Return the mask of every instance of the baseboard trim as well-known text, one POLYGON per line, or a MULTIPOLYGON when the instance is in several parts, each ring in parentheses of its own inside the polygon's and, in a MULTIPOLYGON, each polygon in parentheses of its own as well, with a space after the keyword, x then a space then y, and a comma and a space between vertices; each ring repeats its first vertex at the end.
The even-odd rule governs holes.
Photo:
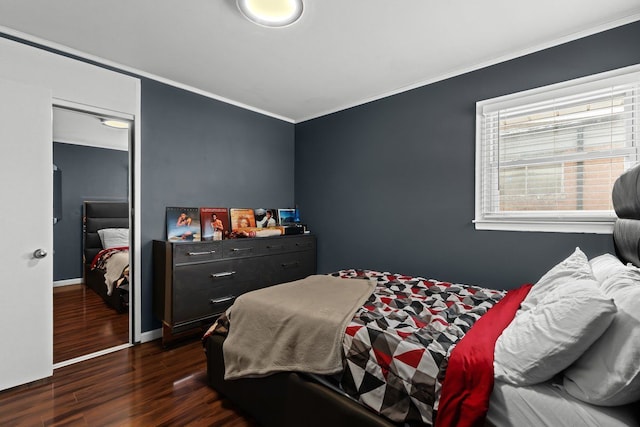
POLYGON ((140 340, 141 343, 149 342, 158 339, 162 338, 162 330, 161 328, 159 329, 153 330, 141 333, 140 340))
POLYGON ((53 287, 57 287, 64 286, 82 284, 83 282, 83 278, 75 278, 71 279, 67 279, 55 281, 53 283, 53 287))

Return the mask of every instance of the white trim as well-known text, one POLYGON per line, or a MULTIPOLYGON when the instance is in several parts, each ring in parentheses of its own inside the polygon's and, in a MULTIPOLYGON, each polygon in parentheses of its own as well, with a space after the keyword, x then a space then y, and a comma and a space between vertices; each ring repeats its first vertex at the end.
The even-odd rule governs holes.
POLYGON ((73 285, 83 284, 83 282, 84 282, 82 277, 79 278, 67 279, 55 281, 53 283, 53 287, 60 287, 64 286, 73 285))
POLYGON ((181 83, 129 66, 97 56, 83 52, 67 46, 47 40, 25 33, 0 25, 0 32, 30 42, 53 49, 107 66, 115 68, 124 72, 147 78, 181 89, 248 110, 291 123, 295 123, 294 119, 274 113, 255 107, 209 92, 181 83))
POLYGON ((141 114, 141 81, 137 79, 135 85, 136 109, 135 113, 133 139, 133 159, 131 149, 129 153, 130 159, 129 163, 134 167, 134 174, 131 181, 133 188, 129 190, 130 197, 133 193, 133 202, 130 206, 130 212, 133 217, 134 231, 133 260, 133 292, 134 308, 133 313, 130 313, 130 326, 129 330, 133 337, 131 342, 136 343, 141 342, 142 327, 141 323, 142 301, 142 284, 141 271, 142 267, 141 256, 142 249, 141 240, 141 160, 142 156, 141 149, 141 127, 142 123, 141 114), (135 327, 130 327, 132 322, 135 327))
POLYGON ((84 361, 101 356, 125 349, 134 346, 128 343, 102 350, 75 358, 67 360, 54 364, 53 367, 54 370, 60 368, 84 361))
POLYGON ((96 143, 81 141, 75 139, 71 139, 56 137, 54 142, 63 144, 79 146, 97 148, 101 148, 110 150, 126 152, 129 148, 125 148, 116 146, 109 146, 105 144, 96 143))
POLYGON ((554 98, 560 98, 573 95, 577 93, 584 93, 602 88, 611 87, 612 83, 610 81, 604 82, 602 81, 618 78, 613 84, 623 84, 635 82, 640 78, 640 64, 637 64, 561 82, 518 92, 476 102, 476 108, 481 114, 485 114, 519 106, 533 104, 540 101, 549 101, 548 92, 554 92, 554 98))
POLYGON ((130 120, 134 120, 135 116, 130 113, 112 110, 101 107, 90 105, 88 105, 64 99, 54 96, 55 106, 81 112, 86 112, 88 111, 95 115, 104 116, 122 119, 129 121, 130 120))
POLYGON ((141 336, 140 342, 143 343, 149 342, 158 339, 162 338, 162 330, 161 328, 142 333, 141 336))
POLYGON ((634 22, 640 20, 640 13, 638 13, 585 30, 581 31, 524 49, 491 59, 472 66, 466 67, 429 79, 417 82, 413 84, 404 86, 395 90, 376 95, 333 109, 328 110, 319 114, 305 117, 294 122, 299 123, 310 120, 378 100, 421 87, 471 72, 527 55, 598 33, 634 22))
POLYGON ((483 220, 474 220, 475 230, 516 231, 539 232, 581 233, 606 234, 613 234, 614 222, 590 222, 574 221, 558 222, 544 221, 510 220, 499 221, 483 220))
POLYGON ((89 60, 93 61, 169 85, 242 108, 291 123, 299 123, 317 118, 401 93, 470 72, 484 68, 556 46, 640 20, 640 12, 632 15, 605 23, 585 30, 576 32, 547 42, 542 43, 482 62, 475 65, 458 69, 430 79, 423 80, 386 92, 368 97, 361 100, 305 117, 298 120, 244 104, 218 95, 128 66, 93 55, 47 40, 0 25, 0 32, 12 36, 89 60))

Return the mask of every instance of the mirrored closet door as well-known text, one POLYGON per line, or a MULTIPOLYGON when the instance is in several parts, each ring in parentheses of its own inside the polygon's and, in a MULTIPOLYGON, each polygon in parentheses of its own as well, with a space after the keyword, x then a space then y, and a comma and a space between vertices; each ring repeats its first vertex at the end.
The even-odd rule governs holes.
POLYGON ((107 122, 108 117, 54 106, 53 115, 54 223, 53 228, 54 243, 53 326, 53 363, 58 364, 130 343, 129 267, 129 148, 131 132, 126 121, 107 122))

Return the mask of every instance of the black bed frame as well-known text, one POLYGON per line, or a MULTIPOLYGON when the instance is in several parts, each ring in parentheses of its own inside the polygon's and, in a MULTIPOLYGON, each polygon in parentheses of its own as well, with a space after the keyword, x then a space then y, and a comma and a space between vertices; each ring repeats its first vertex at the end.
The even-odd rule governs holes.
POLYGON ((128 312, 128 305, 129 293, 127 288, 117 288, 113 290, 112 295, 108 295, 104 279, 104 270, 98 269, 91 269, 91 263, 95 256, 103 247, 97 230, 108 228, 129 228, 129 206, 127 201, 85 201, 83 205, 83 259, 84 281, 85 285, 94 290, 110 306, 121 313, 128 312))
POLYGON ((224 395, 253 417, 264 427, 327 427, 397 427, 398 425, 374 413, 349 397, 326 386, 303 374, 291 372, 283 372, 260 378, 245 378, 229 381, 224 380, 224 362, 222 347, 225 337, 218 335, 212 335, 206 339, 204 344, 207 357, 207 379, 208 385, 224 395))

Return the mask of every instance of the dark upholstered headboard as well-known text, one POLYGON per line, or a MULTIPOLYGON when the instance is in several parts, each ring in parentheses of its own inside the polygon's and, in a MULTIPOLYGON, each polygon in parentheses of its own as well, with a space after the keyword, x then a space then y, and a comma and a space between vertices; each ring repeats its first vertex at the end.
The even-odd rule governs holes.
POLYGON ((615 211, 618 218, 615 224, 613 236, 617 255, 623 262, 627 263, 631 262, 636 266, 640 267, 640 164, 621 175, 615 183, 612 193, 612 198, 615 211))
POLYGON ((83 208, 83 216, 84 220, 83 233, 83 253, 85 263, 91 263, 96 254, 102 249, 102 244, 98 234, 98 230, 106 228, 129 228, 129 211, 128 202, 94 201, 85 201, 83 208))

